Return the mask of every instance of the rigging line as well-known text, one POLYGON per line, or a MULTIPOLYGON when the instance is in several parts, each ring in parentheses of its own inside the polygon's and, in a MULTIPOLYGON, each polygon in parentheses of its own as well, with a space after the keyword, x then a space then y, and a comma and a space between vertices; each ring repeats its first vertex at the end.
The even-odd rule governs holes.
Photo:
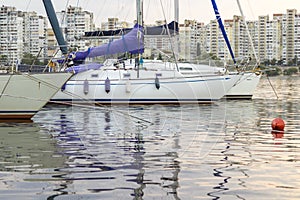
POLYGON ((48 99, 38 98, 29 97, 23 96, 21 96, 17 95, 19 96, 7 94, 2 93, 1 96, 9 97, 17 99, 24 99, 28 100, 37 101, 45 102, 47 101, 48 103, 48 99))
POLYGON ((147 19, 149 15, 147 15, 151 12, 149 11, 150 9, 150 3, 147 4, 146 12, 145 13, 147 14, 144 15, 144 19, 147 19))
MULTIPOLYGON (((35 77, 30 74, 22 73, 18 73, 34 81, 43 83, 45 85, 53 89, 59 90, 60 88, 52 84, 35 77)), ((117 111, 117 113, 121 113, 122 115, 129 116, 135 119, 137 119, 144 122, 151 124, 153 124, 153 123, 147 120, 145 120, 141 118, 131 115, 121 111, 117 111)), ((91 104, 91 101, 73 93, 66 91, 64 91, 62 92, 73 97, 76 97, 82 100, 83 100, 88 103, 90 102, 91 104)), ((102 104, 96 102, 92 104, 99 106, 99 107, 96 108, 103 108, 110 111, 115 111, 115 110, 107 108, 109 107, 102 104)))
MULTIPOLYGON (((151 125, 154 125, 154 123, 148 120, 143 119, 139 117, 132 115, 122 111, 113 109, 109 106, 106 106, 102 104, 102 106, 96 106, 95 108, 94 104, 98 104, 96 103, 83 104, 77 103, 73 103, 57 101, 50 101, 48 102, 62 105, 74 106, 78 107, 94 109, 98 110, 102 110, 107 111, 114 112, 117 114, 122 114, 122 116, 125 116, 133 118, 147 123, 151 125)), ((192 120, 190 119, 184 119, 181 117, 171 116, 167 116, 166 119, 172 119, 179 120, 187 122, 189 122, 192 120)))
MULTIPOLYGON (((255 57, 256 61, 258 64, 259 66, 259 62, 260 62, 255 50, 254 43, 250 32, 249 29, 248 25, 246 21, 245 16, 244 14, 239 0, 237 0, 237 3, 241 14, 245 25, 248 36, 248 38, 249 38, 253 53, 255 57)), ((254 70, 256 67, 256 66, 252 69, 254 70)))
POLYGON ((277 98, 278 101, 279 98, 276 91, 271 82, 268 75, 266 74, 267 79, 271 87, 277 98))
POLYGON ((21 73, 15 72, 25 77, 37 82, 38 83, 43 83, 44 85, 49 87, 50 88, 57 90, 61 89, 60 88, 48 82, 33 76, 33 75, 26 73, 21 73))
POLYGON ((62 26, 64 22, 67 14, 67 8, 69 4, 70 0, 67 0, 67 2, 65 6, 65 11, 63 16, 61 20, 61 24, 62 26))
POLYGON ((29 2, 26 7, 26 12, 28 12, 29 7, 31 3, 31 0, 29 0, 29 2))
POLYGON ((11 74, 8 80, 2 90, 1 95, 0 93, 0 98, 3 96, 6 89, 9 83, 11 78, 12 78, 12 76, 11 74))
POLYGON ((176 57, 174 50, 173 44, 171 40, 170 31, 168 27, 166 16, 164 10, 163 3, 162 5, 162 0, 160 0, 161 5, 163 14, 165 21, 166 26, 168 34, 168 37, 172 51, 172 54, 174 58, 174 63, 175 61, 177 71, 179 72, 179 69, 176 57))
MULTIPOLYGON (((73 93, 67 91, 63 91, 63 93, 64 93, 71 96, 71 97, 75 97, 85 101, 85 102, 94 104, 95 105, 99 106, 99 108, 104 108, 106 110, 111 111, 115 111, 115 110, 107 108, 109 107, 102 104, 96 102, 94 103, 93 101, 93 103, 89 100, 79 95, 77 95, 73 93)), ((44 84, 53 89, 59 90, 60 88, 52 84, 35 77, 29 74, 19 73, 22 75, 35 81, 44 83, 44 84)), ((129 116, 133 118, 147 123, 152 124, 152 122, 143 119, 126 113, 121 111, 117 111, 117 113, 120 113, 125 116, 129 116)))
MULTIPOLYGON (((103 11, 104 8, 105 10, 105 6, 100 6, 100 9, 94 19, 95 23, 97 21, 100 16, 100 12, 101 14, 103 11)), ((100 4, 102 5, 106 5, 107 0, 104 0, 104 3, 100 4)))
POLYGON ((255 17, 251 4, 249 0, 247 0, 248 4, 248 6, 250 9, 250 10, 253 20, 255 17))
POLYGON ((106 106, 102 104, 100 104, 102 106, 93 106, 98 104, 100 103, 95 102, 97 103, 92 102, 88 104, 71 103, 67 102, 54 101, 50 101, 48 102, 58 104, 65 105, 74 106, 78 107, 94 109, 99 110, 101 110, 113 112, 120 115, 121 113, 123 117, 124 116, 136 119, 149 124, 151 125, 154 123, 149 121, 133 115, 127 113, 122 111, 113 109, 110 107, 106 106))
MULTIPOLYGON (((108 110, 108 106, 106 106, 100 103, 95 102, 91 102, 90 100, 83 97, 79 95, 77 95, 71 92, 66 91, 62 91, 63 93, 72 97, 75 97, 84 101, 87 103, 88 103, 99 106, 99 108, 103 108, 107 110, 113 111, 115 110, 109 109, 108 110)), ((35 81, 44 83, 44 84, 53 89, 55 89, 59 90, 60 88, 52 84, 37 78, 29 74, 20 73, 22 74, 22 75, 35 81)), ((151 122, 138 117, 127 114, 121 111, 116 111, 119 113, 124 114, 122 115, 127 115, 131 117, 151 124, 153 123, 151 122)), ((49 101, 52 102, 56 102, 54 101, 49 101)))
POLYGON ((77 0, 77 4, 76 7, 79 7, 79 1, 81 0, 77 0))

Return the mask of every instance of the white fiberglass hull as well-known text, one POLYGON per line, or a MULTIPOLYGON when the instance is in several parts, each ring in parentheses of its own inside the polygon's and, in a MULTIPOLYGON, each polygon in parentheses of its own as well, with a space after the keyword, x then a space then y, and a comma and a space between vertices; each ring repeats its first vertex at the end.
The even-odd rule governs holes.
POLYGON ((197 76, 185 77, 177 71, 170 71, 141 70, 138 72, 135 70, 127 70, 119 69, 115 70, 109 69, 107 70, 91 70, 79 73, 73 76, 66 84, 63 92, 59 91, 52 99, 52 101, 57 102, 84 103, 118 104, 132 104, 175 103, 210 103, 223 97, 226 92, 233 86, 235 82, 239 79, 240 75, 229 75, 221 76, 217 75, 203 76, 197 76), (105 81, 108 77, 110 83, 106 85, 105 81), (137 74, 138 73, 141 78, 137 78, 137 74), (158 81, 154 81, 157 76, 158 81))
POLYGON ((225 98, 228 99, 251 99, 258 84, 261 77, 261 73, 257 74, 253 72, 245 72, 237 83, 226 93, 225 98))
POLYGON ((57 92, 66 81, 71 77, 71 73, 35 73, 33 74, 0 74, 0 119, 29 119, 45 105, 57 92))
MULTIPOLYGON (((261 76, 261 72, 244 72, 239 74, 241 74, 241 75, 240 79, 234 84, 232 88, 228 91, 224 97, 224 98, 229 99, 251 99, 258 84, 261 76)), ((181 73, 185 75, 192 74, 201 74, 199 75, 208 74, 220 74, 225 73, 225 68, 211 67, 203 65, 196 65, 186 64, 182 67, 186 70, 182 70, 181 73), (188 66, 189 67, 191 68, 187 70, 188 66)), ((228 73, 233 75, 238 73, 228 73)))

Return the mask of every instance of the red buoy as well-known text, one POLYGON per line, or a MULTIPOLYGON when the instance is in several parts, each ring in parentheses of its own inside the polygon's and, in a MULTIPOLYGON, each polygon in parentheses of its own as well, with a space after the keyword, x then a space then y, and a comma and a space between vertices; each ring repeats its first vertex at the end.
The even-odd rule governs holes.
POLYGON ((272 122, 272 128, 273 130, 282 131, 284 130, 285 125, 284 121, 280 118, 275 118, 272 122))

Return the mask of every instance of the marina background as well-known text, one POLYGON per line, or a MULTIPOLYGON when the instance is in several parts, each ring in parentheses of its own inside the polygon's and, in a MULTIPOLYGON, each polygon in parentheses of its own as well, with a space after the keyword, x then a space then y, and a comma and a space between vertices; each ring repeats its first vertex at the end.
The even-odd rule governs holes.
POLYGON ((35 115, 32 123, 0 123, 0 199, 261 199, 300 199, 299 171, 300 125, 299 76, 279 76, 267 78, 263 76, 252 100, 223 100, 210 105, 177 105, 115 106, 109 107, 48 105, 35 115), (278 116, 286 121, 285 133, 271 132, 271 121, 278 116), (278 100, 271 86, 270 81, 278 94, 278 100))

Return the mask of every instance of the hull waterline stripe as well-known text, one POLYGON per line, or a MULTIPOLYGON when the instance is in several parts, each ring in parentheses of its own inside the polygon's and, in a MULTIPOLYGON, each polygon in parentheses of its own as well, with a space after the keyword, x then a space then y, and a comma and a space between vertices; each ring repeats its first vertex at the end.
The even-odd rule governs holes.
POLYGON ((51 101, 60 102, 68 102, 72 101, 77 102, 125 102, 123 103, 130 102, 159 102, 163 103, 174 102, 206 102, 217 101, 217 99, 51 99, 51 101))
MULTIPOLYGON (((214 81, 218 80, 227 81, 231 79, 232 78, 225 78, 223 79, 218 79, 202 80, 185 81, 173 81, 168 82, 162 81, 161 84, 168 84, 185 83, 202 82, 210 81, 214 81)), ((81 80, 76 80, 78 81, 72 80, 71 80, 66 83, 66 86, 71 86, 82 85, 84 84, 76 83, 67 83, 73 81, 71 82, 83 81, 81 80)), ((137 83, 131 82, 132 85, 143 85, 143 84, 147 85, 154 84, 153 82, 141 83, 137 83)), ((89 83, 89 85, 106 85, 103 83, 89 83)), ((111 83, 111 85, 126 85, 126 83, 111 83)), ((105 80, 92 80, 98 82, 104 81, 105 80)), ((127 81, 125 80, 119 80, 122 81, 127 81)), ((128 80, 133 81, 135 80, 130 80, 130 79, 128 80)))

